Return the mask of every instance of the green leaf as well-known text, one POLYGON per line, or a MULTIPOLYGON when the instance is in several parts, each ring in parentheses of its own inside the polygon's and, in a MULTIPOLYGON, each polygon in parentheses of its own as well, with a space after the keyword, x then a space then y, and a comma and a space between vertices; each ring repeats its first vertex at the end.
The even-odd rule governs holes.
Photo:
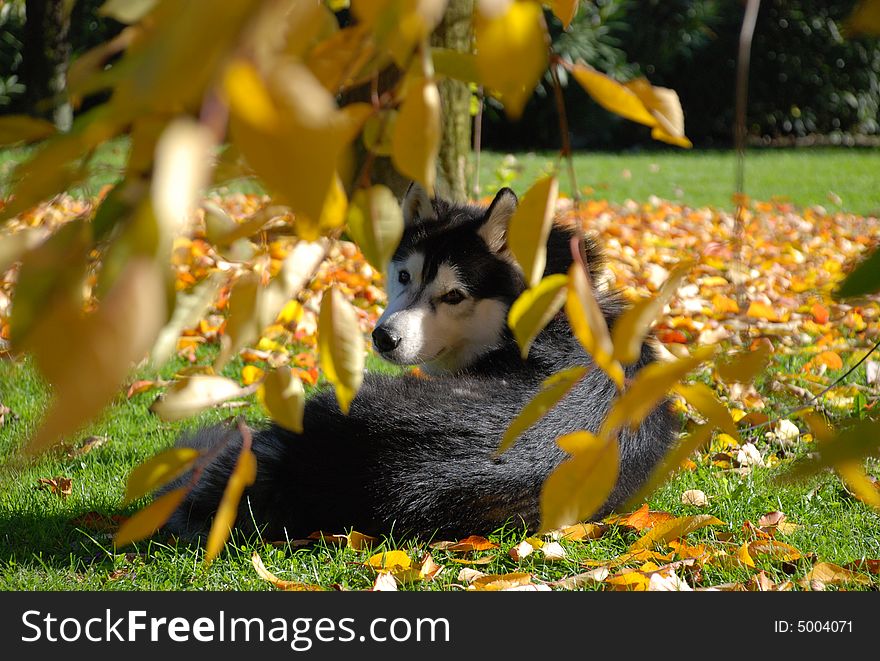
POLYGON ((869 256, 861 261, 845 279, 833 294, 834 298, 839 300, 847 298, 872 294, 880 290, 880 249, 877 249, 869 256))

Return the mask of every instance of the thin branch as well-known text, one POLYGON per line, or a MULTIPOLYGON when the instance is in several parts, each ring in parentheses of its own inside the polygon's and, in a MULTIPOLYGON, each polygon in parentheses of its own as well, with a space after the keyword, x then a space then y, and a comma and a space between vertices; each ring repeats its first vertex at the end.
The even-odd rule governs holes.
POLYGON ((828 386, 815 395, 813 395, 807 404, 792 408, 775 417, 759 424, 754 425, 743 430, 743 433, 764 427, 779 421, 809 408, 831 390, 838 385, 850 375, 876 351, 880 348, 880 340, 878 340, 869 351, 843 374, 828 386))
MULTIPOLYGON (((744 262, 743 250, 744 246, 745 179, 746 119, 751 45, 761 0, 748 0, 740 33, 736 77, 736 100, 734 141, 736 152, 735 184, 736 190, 736 206, 734 239, 735 243, 734 250, 737 263, 742 266, 744 262)), ((738 278, 737 296, 740 307, 745 306, 745 283, 743 278, 738 278)))
POLYGON ((568 167, 572 190, 572 196, 576 204, 580 201, 580 192, 577 183, 570 140, 569 128, 562 90, 558 74, 556 67, 558 63, 554 57, 549 68, 553 82, 554 94, 558 113, 562 146, 561 149, 561 156, 566 159, 568 167))

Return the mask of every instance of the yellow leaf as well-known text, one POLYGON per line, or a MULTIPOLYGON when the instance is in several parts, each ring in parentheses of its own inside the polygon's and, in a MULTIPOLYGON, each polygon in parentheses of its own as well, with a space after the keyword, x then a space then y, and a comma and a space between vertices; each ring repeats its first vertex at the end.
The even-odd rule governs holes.
POLYGON ((503 436, 496 454, 500 455, 508 449, 522 433, 529 429, 566 395, 569 391, 587 372, 587 367, 573 367, 556 373, 544 381, 541 389, 520 411, 508 427, 503 436))
POLYGON ((237 279, 231 288, 228 305, 229 313, 224 334, 221 340, 221 349, 214 363, 214 370, 219 372, 225 363, 244 346, 258 337, 261 330, 257 312, 259 306, 260 288, 259 276, 253 273, 246 273, 237 279))
POLYGON ((348 215, 348 226, 352 237, 361 249, 368 261, 381 272, 385 270, 403 234, 404 223, 401 209, 395 196, 386 186, 379 184, 366 189, 359 189, 353 196, 348 215))
POLYGON ((138 22, 154 8, 159 0, 107 0, 98 10, 98 15, 109 17, 122 23, 130 24, 138 22))
POLYGON ((548 176, 539 180, 527 191, 510 220, 507 236, 507 244, 525 274, 526 282, 529 287, 535 287, 540 281, 546 265, 546 245, 555 212, 558 189, 558 179, 554 176, 548 176))
POLYGON ((472 581, 468 587, 469 590, 482 591, 500 591, 522 586, 527 585, 531 583, 531 574, 519 572, 512 572, 507 574, 496 574, 481 576, 472 581))
POLYGON ((476 62, 480 80, 501 100, 510 119, 517 119, 521 116, 524 106, 547 67, 549 38, 546 33, 541 6, 537 3, 519 0, 511 3, 503 14, 490 18, 478 11, 475 22, 476 62))
POLYGON ((436 175, 436 162, 439 151, 441 133, 440 112, 440 97, 435 82, 422 78, 411 82, 395 123, 392 138, 392 161, 396 169, 403 175, 422 184, 430 196, 434 195, 434 186, 436 175))
POLYGON ((595 434, 585 430, 581 430, 560 436, 556 441, 558 446, 566 453, 573 455, 583 451, 592 449, 599 440, 595 434))
POLYGON ((607 76, 584 64, 576 64, 571 71, 575 79, 596 102, 607 110, 624 118, 652 127, 657 126, 657 121, 634 91, 607 76))
POLYGON ((711 515, 704 514, 692 516, 681 517, 655 525, 651 530, 629 547, 630 552, 645 549, 650 549, 657 545, 664 545, 670 541, 685 536, 694 531, 710 525, 724 525, 724 522, 711 515))
POLYGON ((0 145, 8 145, 20 142, 30 143, 53 135, 56 131, 54 124, 46 120, 24 115, 8 115, 0 118, 0 145))
POLYGON ((366 148, 378 156, 390 156, 392 152, 392 138, 398 114, 396 110, 388 109, 380 112, 368 118, 364 125, 362 136, 362 140, 366 148))
MULTIPOLYGON (((545 532, 584 520, 595 514, 607 500, 617 481, 619 468, 619 452, 617 438, 599 439, 587 432, 581 432, 576 453, 557 467, 544 482, 540 496, 541 519, 541 530, 545 532)), ((566 444, 570 449, 575 444, 568 440, 566 444)), ((569 436, 578 436, 577 432, 569 436)))
POLYGON ((46 312, 27 336, 25 348, 33 353, 40 371, 54 387, 55 396, 36 433, 26 449, 30 452, 39 452, 77 430, 81 425, 97 416, 119 391, 133 364, 145 357, 163 324, 166 304, 162 273, 157 264, 143 257, 136 257, 129 262, 97 310, 83 317, 80 302, 64 296, 46 303, 46 312))
POLYGON ((577 541, 598 539, 603 536, 608 529, 608 526, 594 523, 579 523, 574 525, 565 527, 561 529, 562 539, 566 541, 577 541))
POLYGON ((738 550, 736 557, 742 565, 752 568, 756 567, 755 563, 749 552, 749 543, 747 542, 741 545, 738 550))
POLYGON ((237 517, 240 500, 245 488, 255 482, 257 471, 257 460, 253 452, 248 448, 243 448, 239 456, 234 469, 230 475, 220 503, 207 538, 205 552, 205 563, 210 564, 223 548, 237 517))
POLYGON ((431 53, 436 75, 443 76, 464 82, 480 84, 480 77, 478 72, 476 56, 469 52, 463 52, 446 48, 432 47, 431 53))
POLYGON ((508 316, 508 323, 521 350, 522 357, 526 359, 531 344, 535 338, 543 329, 562 307, 565 301, 565 287, 567 283, 567 277, 562 274, 552 274, 539 282, 537 286, 524 291, 511 306, 508 316))
POLYGON ((257 551, 254 551, 252 555, 252 563, 259 577, 269 582, 277 588, 284 591, 322 591, 325 589, 316 585, 297 582, 284 580, 279 578, 270 572, 265 566, 257 551))
POLYGON ((846 27, 849 32, 856 35, 860 34, 871 35, 880 35, 880 2, 877 0, 861 0, 855 7, 845 23, 846 27))
POLYGON ((302 424, 305 404, 305 393, 301 381, 294 376, 289 366, 281 366, 269 373, 258 391, 258 397, 275 422, 285 428, 298 433, 304 432, 302 424))
POLYGON ((769 556, 774 560, 785 562, 791 562, 802 558, 803 554, 796 548, 787 544, 773 540, 757 540, 749 543, 748 548, 749 555, 752 557, 763 555, 769 556))
POLYGON ((773 307, 765 303, 758 301, 752 301, 746 313, 750 317, 760 319, 764 319, 773 322, 777 322, 781 319, 773 307))
POLYGON ((697 348, 691 356, 670 362, 650 364, 640 370, 624 393, 616 398, 611 407, 602 426, 601 436, 609 435, 623 424, 627 424, 631 429, 635 429, 641 422, 663 399, 675 383, 710 357, 715 351, 714 345, 697 348))
POLYGON ((264 370, 254 365, 246 365, 241 369, 242 379, 242 383, 245 385, 250 385, 260 380, 265 374, 264 370))
POLYGON ((551 0, 550 4, 553 13, 562 23, 564 28, 568 29, 576 15, 578 8, 579 0, 551 0))
POLYGON ((604 582, 610 585, 616 590, 641 591, 647 591, 650 583, 650 577, 644 573, 633 570, 625 570, 619 574, 608 578, 604 582))
POLYGON ((318 325, 318 346, 321 368, 328 380, 334 385, 337 399, 342 412, 347 414, 351 403, 360 387, 363 378, 364 360, 363 340, 354 309, 335 288, 326 291, 321 303, 318 325))
POLYGON ((880 490, 867 476, 862 467, 861 462, 853 461, 846 461, 836 464, 834 468, 846 485, 856 496, 861 501, 875 508, 880 509, 880 490))
MULTIPOLYGON (((291 61, 274 68, 272 76, 265 82, 251 64, 236 61, 227 68, 223 86, 230 106, 230 132, 233 142, 256 172, 280 201, 313 222, 302 224, 307 229, 313 226, 315 219, 321 219, 329 200, 334 201, 340 198, 337 174, 341 155, 372 110, 368 104, 350 104, 342 111, 337 108, 334 98, 305 66, 291 61)), ((330 205, 335 209, 342 205, 334 203, 330 205)), ((337 212, 334 217, 345 218, 337 212)))
POLYGON ((377 538, 352 530, 346 537, 347 545, 353 550, 358 551, 368 549, 377 543, 377 538))
POLYGON ((624 364, 630 364, 636 361, 640 356, 643 342, 652 324, 662 312, 664 307, 676 292, 682 281, 693 265, 688 262, 675 268, 658 292, 656 296, 636 303, 622 314, 615 323, 612 333, 613 347, 614 352, 613 357, 624 364))
POLYGON ((677 93, 673 90, 667 88, 652 86, 646 78, 639 78, 626 83, 626 87, 638 97, 656 120, 656 124, 652 131, 652 138, 678 146, 686 148, 692 147, 692 143, 684 136, 684 116, 677 93))
POLYGON ((160 332, 151 350, 151 359, 154 365, 161 366, 168 360, 177 345, 178 338, 183 330, 196 324, 203 318, 209 307, 216 299, 218 293, 226 278, 225 274, 219 271, 214 273, 191 289, 178 291, 176 296, 174 310, 170 319, 160 332))
POLYGON ((200 454, 197 450, 190 448, 172 448, 156 455, 134 468, 129 475, 127 482, 124 503, 129 503, 143 496, 161 486, 173 480, 191 467, 200 454))
POLYGON ((613 358, 613 346, 605 319, 593 294, 592 288, 581 265, 576 262, 570 268, 568 274, 568 286, 565 306, 566 312, 574 334, 599 367, 604 370, 619 388, 623 387, 624 377, 623 370, 619 362, 613 358))
POLYGON ((189 487, 182 487, 164 494, 121 524, 114 537, 114 546, 119 547, 148 537, 158 530, 170 517, 179 506, 189 491, 189 487))
POLYGON ((770 359, 772 349, 768 344, 762 343, 754 351, 746 351, 735 354, 723 362, 717 363, 715 367, 720 378, 725 382, 750 383, 765 369, 770 359))
POLYGON ((175 383, 159 398, 151 405, 150 410, 166 421, 175 421, 188 417, 208 408, 215 406, 231 399, 243 396, 243 389, 234 381, 225 377, 204 375, 195 375, 182 378, 175 383))
POLYGON ((824 585, 828 584, 835 585, 854 583, 865 585, 871 585, 871 578, 865 574, 857 573, 834 564, 825 562, 820 562, 815 564, 800 582, 803 585, 809 586, 813 582, 817 582, 824 585))
POLYGON ((364 564, 379 572, 399 573, 410 569, 412 562, 410 558, 406 552, 398 550, 393 550, 389 551, 385 551, 372 555, 364 564))
POLYGON ((294 224, 297 236, 305 241, 312 242, 318 241, 320 237, 342 226, 345 222, 348 205, 348 200, 342 183, 338 174, 334 172, 328 192, 319 216, 316 222, 304 212, 297 213, 294 218, 294 224))
POLYGON ((188 226, 204 189, 209 181, 212 164, 214 139, 210 130, 204 125, 190 118, 179 118, 171 122, 163 132, 156 145, 155 162, 151 186, 151 198, 153 210, 162 236, 162 249, 170 251, 173 238, 190 232, 188 226))
POLYGON ((702 383, 696 383, 687 385, 679 383, 674 386, 673 390, 680 395, 703 416, 711 426, 722 430, 739 442, 739 432, 735 422, 726 406, 718 399, 709 387, 702 383))

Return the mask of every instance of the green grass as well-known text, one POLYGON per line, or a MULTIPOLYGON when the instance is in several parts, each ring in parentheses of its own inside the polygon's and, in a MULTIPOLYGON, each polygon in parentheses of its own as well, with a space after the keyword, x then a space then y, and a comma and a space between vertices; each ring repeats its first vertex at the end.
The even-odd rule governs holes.
MULTIPOLYGON (((733 209, 735 154, 731 151, 676 150, 616 153, 577 153, 574 157, 577 184, 587 198, 623 203, 629 199, 646 203, 654 196, 695 207, 708 206, 733 209)), ((877 174, 880 170, 880 149, 842 148, 753 149, 747 153, 745 181, 747 195, 756 200, 783 199, 799 206, 821 205, 830 211, 846 211, 864 215, 880 213, 880 187, 877 174)), ((483 194, 490 194, 503 185, 509 185, 522 194, 537 177, 552 168, 558 160, 558 153, 516 153, 513 167, 503 166, 506 154, 486 152, 481 155, 479 180, 483 194)), ((118 181, 128 150, 126 140, 115 140, 100 147, 89 162, 90 178, 72 190, 73 195, 93 196, 105 185, 118 181)), ((0 150, 0 194, 9 193, 9 179, 14 169, 32 150, 28 148, 0 150)), ((263 190, 255 180, 240 180, 228 184, 216 191, 258 193, 263 190)), ((563 163, 560 170, 560 189, 570 196, 571 186, 567 168, 563 163)))
MULTIPOLYGON (((629 199, 644 203, 653 196, 682 203, 692 207, 711 206, 731 209, 734 189, 735 155, 730 151, 677 150, 630 153, 578 153, 573 156, 578 187, 586 192, 586 197, 622 203, 629 199)), ((804 148, 751 150, 747 154, 745 174, 745 191, 750 197, 757 200, 782 199, 801 206, 821 205, 830 211, 841 210, 865 215, 880 213, 880 149, 804 148)), ((503 154, 483 153, 480 166, 480 182, 483 192, 490 193, 503 183, 522 193, 537 177, 552 168, 558 159, 556 153, 517 153, 515 166, 509 169, 518 174, 512 181, 504 177, 503 154)), ((570 195, 572 189, 567 167, 563 162, 560 167, 560 189, 570 195)))
MULTIPOLYGON (((322 543, 303 548, 270 545, 254 538, 235 538, 209 569, 203 566, 201 549, 161 536, 121 549, 114 549, 110 534, 76 526, 73 519, 93 510, 105 515, 131 514, 148 501, 122 506, 125 478, 133 466, 170 445, 182 430, 225 417, 229 412, 213 411, 182 423, 164 423, 147 411, 157 391, 137 395, 128 400, 121 394, 103 417, 80 434, 108 437, 106 444, 80 457, 57 452, 29 465, 15 458, 14 451, 35 428, 50 396, 28 359, 20 362, 0 361, 0 383, 4 384, 0 400, 16 414, 0 428, 0 456, 7 459, 0 490, 0 589, 114 590, 217 589, 256 590, 271 587, 256 576, 249 559, 257 550, 270 570, 283 579, 360 590, 371 586, 374 574, 362 564, 369 554, 322 543), (73 493, 65 499, 36 487, 38 479, 65 476, 73 479, 73 493)), ((701 464, 696 470, 680 472, 650 498, 651 509, 668 511, 678 516, 709 512, 726 522, 724 526, 704 529, 689 536, 691 544, 707 539, 717 546, 720 535, 731 533, 737 544, 743 542, 742 524, 772 510, 783 510, 800 528, 782 540, 821 560, 841 564, 862 558, 880 558, 880 516, 852 497, 831 473, 822 474, 805 483, 781 488, 772 481, 777 470, 758 468, 746 476, 701 464), (709 508, 682 506, 680 496, 685 489, 702 489, 710 498, 709 508)), ((564 542, 569 558, 559 563, 546 563, 534 556, 515 563, 506 552, 527 535, 521 530, 498 531, 491 539, 501 543, 500 550, 479 554, 493 556, 489 564, 474 566, 485 573, 528 572, 543 580, 555 580, 584 571, 583 560, 610 559, 622 554, 637 535, 616 527, 600 539, 589 542, 564 542)), ((460 568, 446 551, 434 551, 434 559, 448 568, 437 582, 413 584, 406 589, 455 589, 460 568)), ((789 565, 761 561, 758 565, 777 581, 801 576, 810 568, 810 558, 789 565)), ((705 566, 704 585, 749 580, 749 570, 705 566)), ((384 540, 380 548, 404 548, 416 559, 426 550, 425 545, 384 540)), ((160 376, 169 377, 184 364, 177 360, 163 369, 160 376)), ((370 357, 367 369, 387 372, 390 368, 370 357)), ((772 369, 794 370, 798 366, 788 357, 772 369)), ((263 419, 255 405, 243 412, 250 421, 263 419)), ((241 364, 235 361, 224 372, 237 377, 241 364)), ((770 405, 782 409, 789 403, 773 400, 770 405)), ((810 446, 798 447, 793 454, 803 455, 810 446)), ((762 443, 760 431, 750 436, 762 443)), ((874 576, 874 590, 880 583, 874 576)))

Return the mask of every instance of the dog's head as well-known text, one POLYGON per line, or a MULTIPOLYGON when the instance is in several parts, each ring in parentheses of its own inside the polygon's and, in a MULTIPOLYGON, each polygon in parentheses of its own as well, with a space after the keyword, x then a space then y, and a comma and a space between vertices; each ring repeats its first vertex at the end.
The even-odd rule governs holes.
POLYGON ((421 365, 430 373, 454 372, 465 368, 504 340, 509 307, 525 287, 523 276, 506 247, 507 227, 519 200, 508 187, 500 190, 488 208, 453 204, 437 199, 431 200, 420 186, 412 184, 403 201, 405 232, 387 270, 387 307, 373 331, 373 346, 384 359, 402 365, 421 365))

